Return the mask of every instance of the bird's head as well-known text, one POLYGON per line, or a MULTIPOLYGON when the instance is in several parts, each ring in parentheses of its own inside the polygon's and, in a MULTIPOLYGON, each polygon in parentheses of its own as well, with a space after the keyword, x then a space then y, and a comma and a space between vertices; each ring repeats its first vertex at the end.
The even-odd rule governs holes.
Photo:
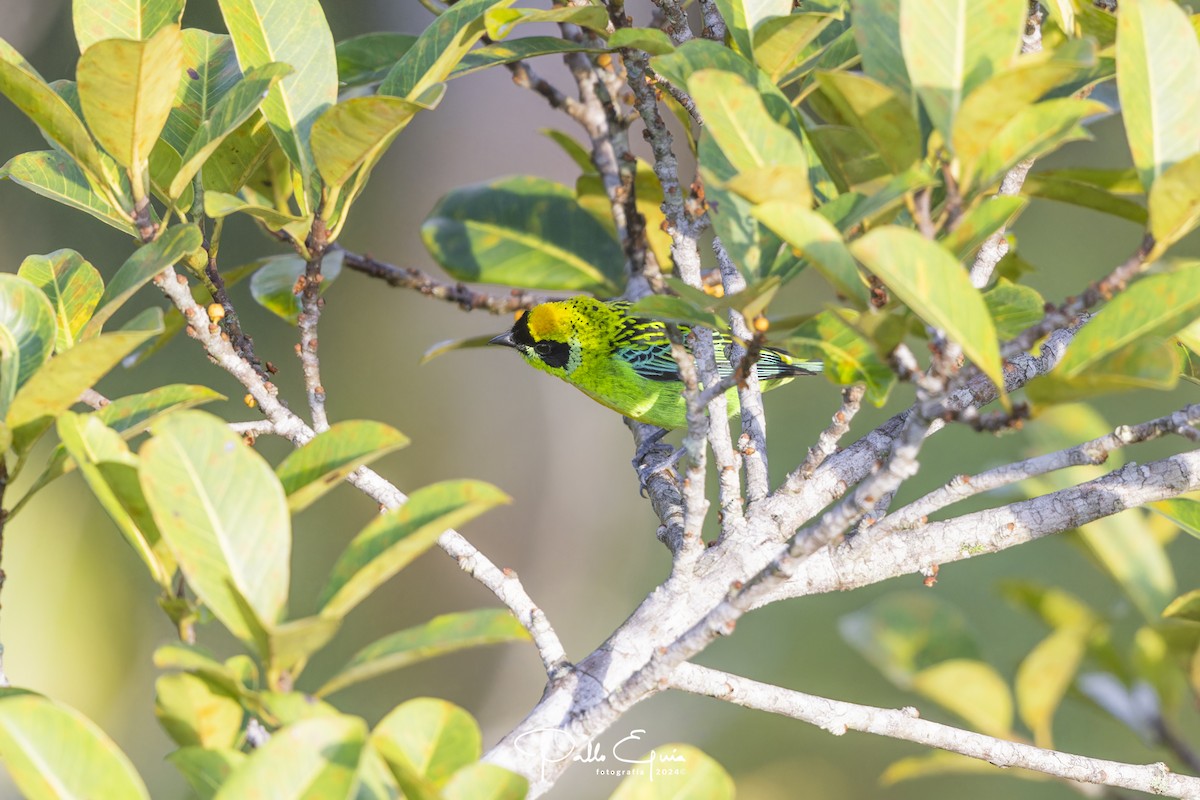
POLYGON ((512 347, 520 352, 527 362, 539 369, 561 377, 569 376, 580 364, 582 356, 579 329, 583 321, 577 309, 567 301, 541 304, 523 313, 509 330, 491 339, 490 344, 512 347))

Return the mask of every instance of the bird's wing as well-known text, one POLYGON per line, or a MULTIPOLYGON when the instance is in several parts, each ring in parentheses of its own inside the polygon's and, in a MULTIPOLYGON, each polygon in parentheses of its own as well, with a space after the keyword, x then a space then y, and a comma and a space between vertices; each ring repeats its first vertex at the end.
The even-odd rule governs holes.
POLYGON ((624 317, 614 339, 613 356, 630 365, 637 374, 645 379, 657 381, 680 381, 678 366, 671 353, 670 342, 666 335, 664 322, 634 317, 624 317))
MULTIPOLYGON (((680 381, 678 366, 672 355, 664 324, 660 321, 626 316, 615 338, 613 355, 629 364, 637 374, 649 380, 666 381, 680 381)), ((773 380, 821 372, 821 362, 799 361, 781 350, 763 347, 756 365, 756 372, 759 380, 773 380)), ((734 367, 730 359, 733 341, 728 334, 714 332, 715 353, 719 378, 724 378, 732 374, 734 367)), ((686 347, 691 351, 687 344, 688 326, 679 325, 686 347)))

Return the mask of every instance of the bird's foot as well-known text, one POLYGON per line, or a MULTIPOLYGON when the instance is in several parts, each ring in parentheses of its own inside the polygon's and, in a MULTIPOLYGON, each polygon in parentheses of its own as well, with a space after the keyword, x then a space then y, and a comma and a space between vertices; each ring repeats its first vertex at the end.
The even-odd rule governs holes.
POLYGON ((669 431, 661 429, 645 439, 640 445, 632 461, 633 466, 638 475, 641 495, 644 497, 648 496, 648 482, 653 475, 659 472, 670 469, 682 456, 684 452, 682 448, 669 450, 669 445, 663 444, 662 439, 669 431), (663 451, 670 451, 664 456, 663 451))

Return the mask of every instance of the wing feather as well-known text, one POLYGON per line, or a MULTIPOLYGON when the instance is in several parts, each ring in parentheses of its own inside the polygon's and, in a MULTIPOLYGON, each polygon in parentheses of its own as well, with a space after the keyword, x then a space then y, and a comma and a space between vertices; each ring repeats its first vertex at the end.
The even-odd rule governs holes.
MULTIPOLYGON (((637 374, 649 380, 660 381, 679 381, 680 377, 677 364, 672 354, 664 323, 660 321, 626 316, 613 341, 613 355, 630 365, 637 374)), ((760 380, 776 380, 819 373, 823 367, 820 361, 801 361, 780 350, 773 348, 762 348, 755 372, 760 380)), ((715 332, 716 356, 718 375, 723 378, 731 374, 734 368, 730 360, 733 343, 731 336, 715 332)), ((679 325, 687 346, 688 326, 679 325)), ((628 308, 628 303, 615 304, 623 310, 628 308)))

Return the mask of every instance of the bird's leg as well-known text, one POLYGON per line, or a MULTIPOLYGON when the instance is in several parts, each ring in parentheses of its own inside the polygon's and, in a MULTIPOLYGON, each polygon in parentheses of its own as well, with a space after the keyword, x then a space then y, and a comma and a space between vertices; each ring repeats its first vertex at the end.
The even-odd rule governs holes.
POLYGON ((638 474, 641 494, 646 497, 650 477, 657 473, 671 468, 682 456, 684 452, 683 448, 674 449, 671 453, 664 458, 653 458, 656 451, 661 449, 663 439, 669 431, 665 429, 660 429, 644 439, 639 445, 632 461, 633 466, 638 474))

